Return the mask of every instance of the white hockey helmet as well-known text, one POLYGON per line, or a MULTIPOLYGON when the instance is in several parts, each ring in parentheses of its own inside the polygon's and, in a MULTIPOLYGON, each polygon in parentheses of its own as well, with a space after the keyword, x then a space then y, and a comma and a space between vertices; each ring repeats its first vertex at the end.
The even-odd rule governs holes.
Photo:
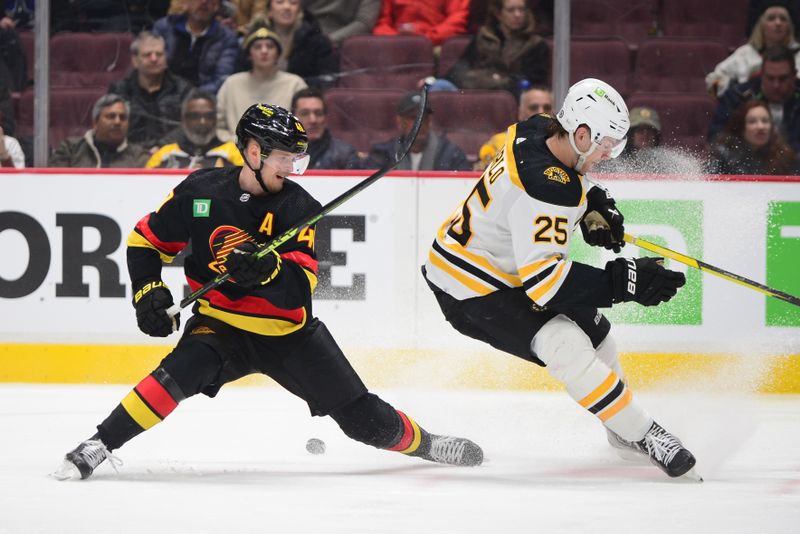
POLYGON ((580 81, 571 86, 564 100, 562 107, 557 116, 559 122, 569 134, 569 140, 572 147, 580 156, 575 169, 579 171, 588 156, 597 148, 605 149, 613 159, 622 153, 627 141, 626 135, 630 125, 628 109, 620 94, 608 84, 598 79, 589 78, 580 81), (593 145, 586 153, 578 150, 574 140, 574 133, 581 124, 590 128, 593 145))

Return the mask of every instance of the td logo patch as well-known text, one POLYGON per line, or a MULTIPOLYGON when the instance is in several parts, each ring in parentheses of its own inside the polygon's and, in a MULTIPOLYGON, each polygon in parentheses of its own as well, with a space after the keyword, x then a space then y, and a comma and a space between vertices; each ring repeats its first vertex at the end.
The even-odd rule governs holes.
POLYGON ((569 175, 564 170, 560 168, 555 166, 551 166, 544 170, 543 173, 549 180, 555 181, 564 184, 568 183, 570 180, 569 175))
POLYGON ((206 218, 210 216, 210 209, 211 199, 194 199, 193 206, 193 217, 197 218, 200 217, 206 217, 206 218))

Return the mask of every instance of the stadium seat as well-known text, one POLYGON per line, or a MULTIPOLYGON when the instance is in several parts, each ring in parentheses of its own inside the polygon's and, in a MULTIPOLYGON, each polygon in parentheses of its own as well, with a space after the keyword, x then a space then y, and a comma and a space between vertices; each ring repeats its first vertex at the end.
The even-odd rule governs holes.
POLYGON ((66 32, 54 35, 50 41, 50 68, 51 78, 50 82, 52 87, 82 87, 95 86, 107 88, 110 83, 124 77, 130 66, 130 46, 133 36, 129 33, 79 33, 66 32))
POLYGON ((654 109, 659 113, 662 129, 662 143, 672 146, 685 148, 701 154, 705 153, 708 148, 706 137, 710 121, 716 106, 716 102, 711 96, 703 94, 667 93, 634 93, 627 101, 629 109, 639 106, 646 106, 654 109))
MULTIPOLYGON (((90 87, 88 88, 52 88, 50 94, 49 146, 56 147, 65 138, 69 136, 82 136, 86 130, 91 129, 92 119, 91 114, 93 106, 97 99, 105 93, 105 89, 100 87, 90 87)), ((33 134, 34 98, 33 90, 29 88, 21 96, 19 106, 19 113, 17 131, 19 136, 29 136, 33 134)))
POLYGON ((495 133, 506 130, 510 124, 516 121, 517 105, 515 98, 508 92, 504 91, 476 91, 442 92, 430 92, 430 102, 433 113, 433 128, 438 131, 444 131, 449 139, 461 147, 471 161, 475 161, 482 145, 495 133))
POLYGON ((406 92, 401 90, 379 90, 332 88, 325 92, 325 99, 327 107, 327 119, 328 127, 334 136, 352 144, 361 152, 368 152, 373 144, 387 140, 398 134, 395 122, 396 107, 400 99, 406 92))
POLYGON ((693 0, 670 0, 661 2, 661 26, 664 37, 688 37, 719 41, 729 48, 735 48, 745 43, 749 37, 745 32, 749 1, 745 0, 704 0, 700 2, 693 0))
POLYGON ((655 92, 686 92, 699 94, 706 93, 704 78, 721 61, 728 55, 726 47, 719 42, 689 39, 654 39, 643 43, 639 49, 634 69, 633 86, 634 91, 655 92))
POLYGON ((637 49, 640 43, 656 33, 658 29, 658 0, 572 0, 571 5, 572 37, 587 37, 614 36, 622 38, 632 49, 637 49))
POLYGON ((441 49, 437 70, 437 77, 444 77, 447 73, 461 56, 469 44, 472 38, 470 35, 461 35, 452 37, 443 42, 441 49))
POLYGON ((624 96, 630 93, 631 71, 630 52, 626 42, 620 38, 607 38, 603 39, 589 38, 576 38, 571 41, 570 54, 570 84, 585 78, 597 78, 607 82, 624 96))
POLYGON ((383 89, 387 88, 411 90, 416 88, 420 79, 434 75, 434 69, 432 43, 427 38, 420 36, 385 36, 359 35, 348 38, 343 42, 340 55, 341 63, 341 76, 338 81, 337 87, 383 89))

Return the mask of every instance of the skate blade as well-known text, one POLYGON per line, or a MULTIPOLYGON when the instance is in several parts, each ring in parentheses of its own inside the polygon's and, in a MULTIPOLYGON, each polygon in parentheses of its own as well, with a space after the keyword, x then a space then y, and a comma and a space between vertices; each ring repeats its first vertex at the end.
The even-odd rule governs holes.
POLYGON ((53 472, 48 475, 60 481, 71 480, 79 480, 81 477, 80 473, 76 466, 72 463, 65 459, 60 467, 53 472))
POLYGON ((703 479, 697 472, 694 467, 679 477, 677 478, 680 480, 684 480, 689 482, 702 483, 703 479))

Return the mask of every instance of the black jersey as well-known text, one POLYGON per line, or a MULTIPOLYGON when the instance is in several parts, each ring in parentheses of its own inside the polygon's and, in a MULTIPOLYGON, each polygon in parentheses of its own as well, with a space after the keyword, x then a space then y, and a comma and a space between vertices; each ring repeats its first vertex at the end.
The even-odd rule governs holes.
MULTIPOLYGON (((191 254, 185 259, 184 270, 189 285, 194 291, 225 270, 225 262, 229 253, 239 244, 249 241, 260 244, 266 243, 319 210, 322 206, 296 182, 286 179, 280 193, 257 196, 241 190, 238 181, 240 167, 199 170, 191 174, 173 190, 157 210, 146 215, 138 222, 128 239, 128 267, 134 287, 151 278, 160 278, 161 261, 168 263, 191 242, 191 254)), ((213 317, 240 329, 263 335, 284 335, 303 328, 311 316, 311 295, 317 284, 317 262, 314 251, 314 226, 303 230, 276 250, 282 258, 282 270, 270 284, 247 289, 229 281, 198 299, 194 308, 195 313, 213 317)))

